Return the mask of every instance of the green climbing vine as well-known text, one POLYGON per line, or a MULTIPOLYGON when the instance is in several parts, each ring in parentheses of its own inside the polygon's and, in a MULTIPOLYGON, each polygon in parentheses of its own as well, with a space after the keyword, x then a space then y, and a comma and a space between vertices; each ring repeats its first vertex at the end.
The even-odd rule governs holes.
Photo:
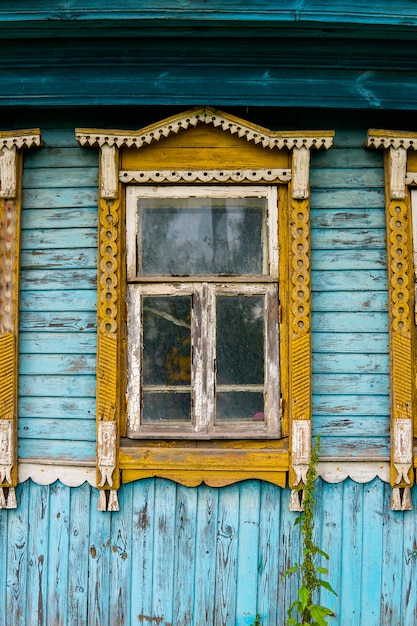
POLYGON ((315 602, 320 586, 337 595, 330 583, 321 578, 328 573, 327 568, 322 567, 317 564, 318 557, 323 557, 328 560, 329 556, 314 543, 313 536, 315 503, 315 480, 317 476, 317 468, 320 445, 320 436, 318 436, 313 447, 307 475, 306 485, 302 487, 304 494, 303 500, 304 510, 300 516, 296 519, 295 524, 300 525, 303 550, 303 560, 300 564, 296 563, 284 573, 283 578, 296 572, 301 572, 301 584, 298 590, 297 597, 292 603, 287 612, 287 626, 302 626, 306 625, 317 626, 328 626, 328 621, 334 614, 332 610, 315 602))

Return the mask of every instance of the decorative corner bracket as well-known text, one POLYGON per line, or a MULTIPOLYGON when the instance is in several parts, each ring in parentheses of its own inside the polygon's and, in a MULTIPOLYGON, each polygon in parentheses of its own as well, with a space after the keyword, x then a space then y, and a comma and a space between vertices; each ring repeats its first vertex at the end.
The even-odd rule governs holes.
POLYGON ((297 419, 292 422, 292 432, 291 443, 292 447, 291 464, 291 470, 290 475, 292 474, 290 503, 289 507, 291 511, 303 511, 303 487, 306 483, 308 469, 311 458, 311 419, 297 419))
POLYGON ((413 468, 413 419, 416 409, 415 403, 416 393, 413 371, 415 360, 415 328, 412 322, 413 314, 414 291, 412 282, 413 270, 412 227, 410 200, 407 186, 413 181, 413 174, 407 173, 407 150, 417 150, 417 133, 401 133, 383 130, 369 130, 367 138, 366 147, 384 148, 385 152, 386 196, 386 212, 390 329, 391 381, 391 484, 392 488, 391 509, 396 510, 408 510, 412 508, 410 488, 414 483, 413 468))
POLYGON ((0 508, 16 508, 15 488, 17 484, 17 416, 18 358, 18 312, 20 229, 21 195, 21 168, 20 149, 26 147, 39 146, 41 142, 39 129, 21 131, 0 132, 0 508))

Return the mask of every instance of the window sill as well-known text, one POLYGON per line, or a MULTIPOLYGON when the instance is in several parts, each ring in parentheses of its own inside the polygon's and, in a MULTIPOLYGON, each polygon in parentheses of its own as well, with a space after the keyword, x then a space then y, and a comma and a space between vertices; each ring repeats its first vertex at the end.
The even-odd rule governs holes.
POLYGON ((272 441, 237 440, 233 441, 172 441, 163 440, 145 441, 122 438, 120 444, 120 468, 122 472, 122 481, 126 483, 149 477, 159 477, 169 479, 187 486, 196 486, 203 482, 210 486, 219 487, 248 479, 261 479, 285 488, 289 465, 288 438, 272 441))

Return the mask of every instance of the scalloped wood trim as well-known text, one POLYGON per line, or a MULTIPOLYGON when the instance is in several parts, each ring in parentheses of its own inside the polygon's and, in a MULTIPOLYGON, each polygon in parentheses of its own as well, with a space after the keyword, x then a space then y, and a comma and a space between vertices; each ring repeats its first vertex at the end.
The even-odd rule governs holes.
POLYGON ((157 183, 168 182, 172 183, 183 182, 189 183, 200 182, 250 182, 274 182, 278 181, 283 182, 289 182, 291 179, 291 173, 290 169, 272 169, 242 170, 224 170, 210 170, 204 171, 198 170, 156 170, 152 171, 146 170, 139 171, 127 170, 123 170, 119 172, 119 180, 125 184, 134 182, 138 183, 159 182, 157 183))
POLYGON ((387 149, 391 147, 396 149, 400 148, 417 150, 417 132, 397 132, 395 131, 370 129, 367 134, 366 147, 387 149))
POLYGON ((246 480, 256 479, 266 481, 281 487, 286 487, 286 472, 264 472, 260 471, 248 472, 237 471, 195 470, 176 471, 140 470, 122 470, 122 480, 126 483, 145 478, 149 478, 156 477, 168 479, 188 487, 194 487, 204 483, 209 486, 214 487, 222 487, 246 480))
POLYGON ((240 137, 266 148, 290 149, 303 146, 309 149, 314 148, 323 148, 328 149, 333 143, 334 131, 300 131, 289 132, 273 131, 251 123, 224 112, 207 107, 197 107, 135 131, 86 129, 80 128, 76 130, 76 139, 83 146, 98 146, 135 147, 139 148, 184 130, 202 123, 209 124, 231 134, 236 134, 240 137))

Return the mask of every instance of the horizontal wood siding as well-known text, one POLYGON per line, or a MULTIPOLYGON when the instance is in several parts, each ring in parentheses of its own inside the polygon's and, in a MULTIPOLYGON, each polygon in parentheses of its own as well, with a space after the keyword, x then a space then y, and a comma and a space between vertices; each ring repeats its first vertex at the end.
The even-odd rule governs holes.
MULTIPOLYGON (((299 583, 296 576, 281 580, 282 572, 300 557, 299 525, 293 526, 297 515, 288 511, 289 491, 253 480, 220 489, 207 487, 187 488, 159 479, 147 479, 121 487, 120 493, 121 511, 113 514, 96 512, 97 492, 87 484, 71 489, 58 482, 50 486, 39 486, 28 481, 18 486, 19 509, 0 512, 0 626, 51 626, 57 624, 76 626, 141 626, 251 626, 259 613, 262 626, 282 626, 285 622, 285 612, 296 594, 299 583)), ((321 601, 336 612, 331 626, 414 626, 417 621, 416 551, 415 542, 417 491, 413 490, 414 510, 403 513, 389 511, 390 487, 378 479, 364 485, 348 480, 339 484, 318 483, 316 539, 330 557, 328 578, 338 594, 338 599, 323 590, 321 601)))
POLYGON ((19 388, 19 454, 21 458, 54 459, 61 461, 90 462, 94 460, 95 448, 95 395, 97 212, 97 152, 77 148, 73 129, 47 128, 43 131, 44 147, 25 156, 23 184, 21 275, 19 388))
POLYGON ((313 354, 313 425, 315 433, 322 433, 321 448, 323 456, 350 457, 363 457, 369 455, 389 457, 389 390, 388 309, 383 172, 382 153, 368 153, 362 148, 366 132, 344 130, 336 132, 334 146, 326 153, 313 154, 311 180, 312 300, 313 354))

